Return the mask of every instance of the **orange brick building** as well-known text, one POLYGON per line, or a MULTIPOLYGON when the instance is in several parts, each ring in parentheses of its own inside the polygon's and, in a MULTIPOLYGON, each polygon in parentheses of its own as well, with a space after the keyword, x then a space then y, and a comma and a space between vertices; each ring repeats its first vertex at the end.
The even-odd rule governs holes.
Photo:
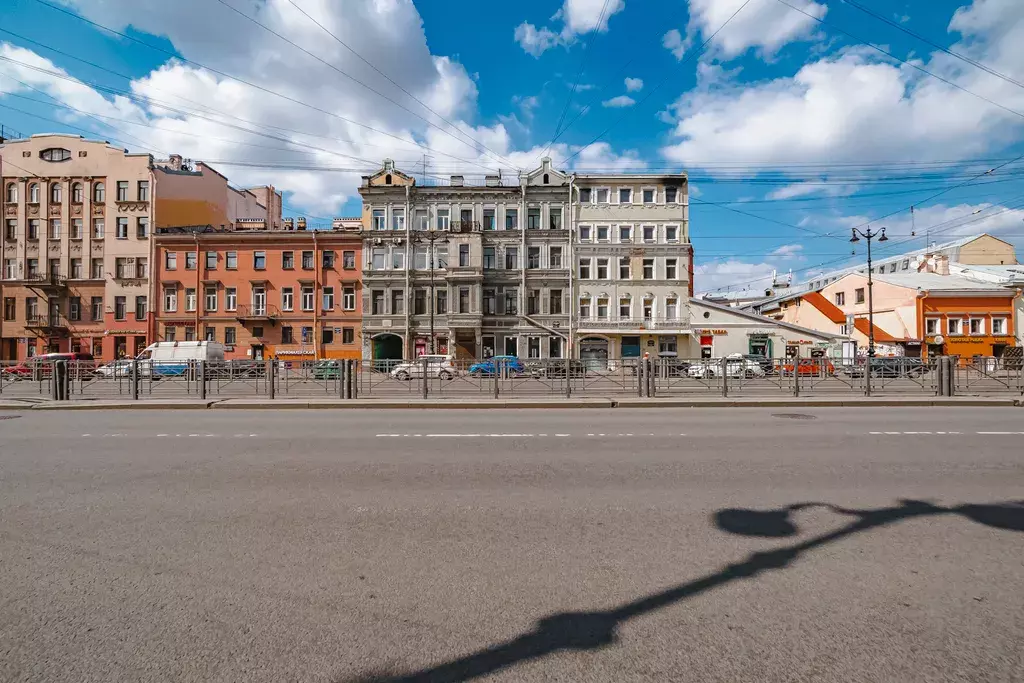
POLYGON ((267 231, 221 230, 206 226, 158 229, 155 239, 154 285, 158 293, 151 337, 158 341, 211 340, 227 344, 226 359, 262 359, 305 360, 361 357, 361 284, 362 242, 359 219, 341 222, 341 229, 307 231, 301 218, 297 230, 267 231))

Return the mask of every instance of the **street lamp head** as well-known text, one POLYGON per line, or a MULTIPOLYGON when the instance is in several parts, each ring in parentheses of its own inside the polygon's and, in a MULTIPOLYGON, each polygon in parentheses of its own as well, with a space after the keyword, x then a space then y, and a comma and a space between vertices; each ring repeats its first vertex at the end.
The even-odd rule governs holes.
POLYGON ((885 233, 886 228, 882 226, 881 231, 881 235, 879 239, 879 242, 884 242, 888 241, 888 239, 885 233))
POLYGON ((860 241, 860 238, 858 237, 856 229, 852 229, 852 236, 850 240, 850 242, 855 243, 860 241))

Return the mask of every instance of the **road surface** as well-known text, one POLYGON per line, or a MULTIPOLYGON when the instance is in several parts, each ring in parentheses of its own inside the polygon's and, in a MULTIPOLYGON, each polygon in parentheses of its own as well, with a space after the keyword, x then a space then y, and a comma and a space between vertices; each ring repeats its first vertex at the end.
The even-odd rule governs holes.
POLYGON ((1024 681, 1024 421, 1021 409, 716 409, 712 410, 21 412, 0 420, 0 681, 322 681, 694 681, 979 681, 1024 681))

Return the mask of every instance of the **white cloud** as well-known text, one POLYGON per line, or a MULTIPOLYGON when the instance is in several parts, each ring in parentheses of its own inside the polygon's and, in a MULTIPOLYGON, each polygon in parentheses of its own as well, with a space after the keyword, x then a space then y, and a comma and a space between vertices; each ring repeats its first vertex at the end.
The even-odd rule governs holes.
POLYGON ((777 271, 777 266, 767 262, 748 262, 736 259, 730 259, 723 261, 703 264, 694 267, 694 279, 695 291, 702 292, 712 292, 717 290, 736 289, 752 289, 771 286, 773 273, 777 271))
MULTIPOLYGON (((663 149, 666 158, 693 166, 703 161, 781 164, 797 162, 833 163, 850 159, 865 162, 899 159, 934 160, 978 156, 1020 137, 1021 118, 908 67, 884 63, 865 49, 853 49, 804 65, 794 76, 743 86, 733 81, 689 92, 669 108, 677 122, 674 132, 680 141, 663 149)), ((958 10, 949 27, 964 34, 964 40, 953 47, 995 69, 1020 76, 1020 64, 1024 63, 1024 22, 1020 22, 1017 0, 978 0, 969 8, 958 10)), ((1024 110, 1024 90, 938 52, 925 61, 926 69, 1018 112, 1024 110)))
POLYGON ((664 34, 662 41, 662 46, 671 51, 677 60, 681 60, 683 56, 693 42, 689 35, 684 39, 682 35, 678 29, 672 29, 664 34))
MULTIPOLYGON (((705 36, 710 36, 728 21, 728 25, 717 34, 712 43, 727 58, 734 57, 753 47, 759 48, 768 55, 774 54, 784 45, 795 40, 809 38, 817 24, 813 19, 778 2, 753 2, 743 7, 744 0, 689 0, 690 22, 687 29, 688 37, 699 33, 705 36), (739 8, 744 8, 730 20, 739 8)), ((827 7, 811 0, 788 0, 795 6, 813 16, 820 18, 826 14, 827 7)))
POLYGON ((517 105, 522 113, 527 119, 531 119, 534 114, 534 110, 540 105, 540 101, 539 97, 535 95, 527 96, 517 96, 512 97, 512 102, 517 105))
MULTIPOLYGON (((133 0, 67 1, 89 19, 120 29, 126 26, 166 38, 182 56, 297 100, 291 101, 174 59, 134 81, 127 88, 140 100, 103 94, 87 86, 59 78, 65 73, 37 53, 0 42, 0 54, 52 74, 0 60, 0 102, 4 91, 25 92, 26 88, 2 76, 10 75, 53 96, 57 101, 96 116, 106 116, 136 123, 110 122, 116 132, 81 114, 54 109, 74 125, 94 130, 107 139, 138 138, 146 145, 124 144, 163 157, 171 152, 206 161, 242 186, 271 183, 289 194, 286 203, 313 214, 330 215, 357 195, 361 175, 377 169, 382 158, 393 157, 401 167, 416 170, 424 153, 430 154, 438 173, 484 173, 536 167, 544 149, 517 150, 504 123, 477 124, 477 82, 456 59, 429 52, 421 18, 410 0, 352 0, 343 4, 305 2, 302 7, 348 45, 454 125, 454 129, 408 97, 283 0, 247 4, 244 11, 276 31, 423 117, 419 118, 353 82, 216 3, 197 0, 150 4, 133 0), (229 162, 276 165, 280 168, 235 166, 229 162), (428 126, 424 117, 446 132, 428 126)), ((594 158, 604 165, 643 166, 635 152, 617 153, 609 147, 594 146, 575 159, 594 158)), ((568 158, 577 148, 555 144, 550 153, 557 160, 568 158)), ((536 100, 526 96, 518 103, 524 115, 535 108, 536 100)))
MULTIPOLYGON (((963 203, 955 205, 937 205, 916 209, 912 220, 909 212, 883 220, 871 227, 885 226, 891 241, 899 241, 910 237, 912 229, 916 229, 916 236, 923 240, 927 233, 933 241, 942 242, 973 234, 988 233, 998 235, 1012 231, 1019 233, 1024 217, 1024 209, 1010 208, 999 204, 985 203, 972 204, 963 203)), ((870 221, 870 217, 859 215, 841 216, 836 222, 847 227, 861 226, 870 221)))
POLYGON ((775 249, 768 254, 769 257, 774 257, 786 260, 792 260, 802 258, 803 245, 797 244, 786 244, 775 249))
POLYGON ((911 17, 908 15, 900 15, 898 14, 893 16, 901 23, 906 23, 910 21, 911 17))
POLYGON ((854 193, 859 187, 855 185, 837 184, 825 184, 825 178, 819 178, 814 180, 795 183, 783 186, 767 194, 766 198, 778 200, 788 199, 816 194, 820 194, 831 197, 836 196, 846 196, 854 193))
POLYGON ((604 101, 603 100, 602 106, 610 108, 623 108, 631 106, 635 104, 635 100, 627 95, 620 95, 604 101))
POLYGON ((516 41, 528 54, 538 57, 553 47, 569 45, 576 41, 577 36, 592 32, 607 32, 610 18, 625 8, 625 0, 564 0, 564 4, 551 19, 563 21, 562 29, 556 31, 546 27, 537 28, 534 24, 523 21, 515 30, 514 36, 516 41))
POLYGON ((627 92, 633 92, 641 90, 643 87, 644 83, 642 79, 638 78, 627 77, 624 82, 627 92))
POLYGON ((532 24, 524 22, 515 28, 514 36, 515 40, 523 49, 528 54, 538 58, 550 48, 565 44, 560 35, 545 27, 539 29, 532 24))

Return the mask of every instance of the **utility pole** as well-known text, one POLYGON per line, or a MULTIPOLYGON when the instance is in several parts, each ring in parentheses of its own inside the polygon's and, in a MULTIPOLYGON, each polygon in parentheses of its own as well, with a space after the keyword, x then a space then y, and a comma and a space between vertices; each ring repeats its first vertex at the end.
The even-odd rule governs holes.
MULTIPOLYGON (((435 319, 436 298, 435 285, 435 243, 439 241, 447 242, 449 237, 432 229, 425 232, 416 233, 413 238, 415 242, 429 242, 428 259, 429 282, 430 292, 429 298, 430 332, 429 354, 436 354, 435 319)), ((451 349, 451 343, 449 339, 449 349, 451 349)), ((415 306, 415 296, 413 300, 415 306)))
POLYGON ((852 236, 850 241, 853 243, 860 241, 860 237, 866 238, 867 242, 868 281, 867 285, 868 291, 869 339, 869 345, 868 356, 869 360, 875 356, 874 330, 873 319, 873 294, 872 261, 871 247, 872 239, 878 237, 878 242, 886 242, 888 239, 885 234, 886 227, 882 227, 879 231, 872 231, 869 227, 867 231, 861 231, 856 228, 852 228, 852 236))

